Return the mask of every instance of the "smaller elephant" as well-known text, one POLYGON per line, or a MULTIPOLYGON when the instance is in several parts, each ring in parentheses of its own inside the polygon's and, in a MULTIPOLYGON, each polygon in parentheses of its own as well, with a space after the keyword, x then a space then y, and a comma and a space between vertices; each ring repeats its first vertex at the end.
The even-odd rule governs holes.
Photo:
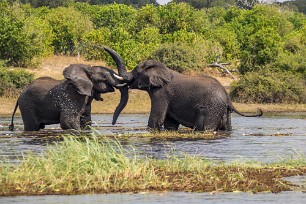
POLYGON ((233 105, 231 100, 225 88, 214 78, 207 76, 201 76, 197 77, 184 75, 168 68, 161 62, 153 60, 146 60, 138 65, 130 72, 122 72, 120 76, 122 76, 130 89, 138 89, 146 91, 149 95, 151 100, 151 110, 148 123, 149 128, 159 130, 162 126, 167 130, 177 130, 180 124, 198 131, 211 130, 226 130, 230 131, 232 129, 231 122, 231 113, 235 112, 242 116, 253 117, 262 116, 263 112, 259 109, 259 114, 249 115, 240 113, 233 105))
MULTIPOLYGON (((57 80, 50 77, 42 77, 35 80, 23 90, 18 99, 12 116, 12 120, 9 128, 12 132, 14 128, 14 115, 19 105, 25 131, 37 131, 45 128, 45 125, 55 124, 60 123, 61 129, 73 129, 77 130, 84 129, 87 125, 91 125, 91 104, 94 99, 99 101, 102 100, 101 94, 115 91, 113 87, 118 88, 121 93, 121 99, 119 104, 116 109, 115 113, 121 111, 125 106, 128 100, 128 88, 122 84, 121 77, 112 70, 108 68, 100 66, 91 66, 83 64, 72 64, 63 70, 64 80, 57 80)), ((118 116, 114 114, 113 123, 115 123, 118 116)))

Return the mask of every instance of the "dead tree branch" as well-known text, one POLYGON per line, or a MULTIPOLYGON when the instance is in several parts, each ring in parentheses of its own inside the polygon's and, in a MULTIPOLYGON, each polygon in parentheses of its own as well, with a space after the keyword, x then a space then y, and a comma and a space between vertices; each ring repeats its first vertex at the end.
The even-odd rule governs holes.
POLYGON ((208 64, 209 67, 217 67, 221 68, 227 73, 234 79, 235 79, 235 76, 232 74, 231 73, 224 65, 230 65, 230 63, 221 63, 217 62, 220 60, 216 59, 215 62, 211 63, 213 64, 208 64))

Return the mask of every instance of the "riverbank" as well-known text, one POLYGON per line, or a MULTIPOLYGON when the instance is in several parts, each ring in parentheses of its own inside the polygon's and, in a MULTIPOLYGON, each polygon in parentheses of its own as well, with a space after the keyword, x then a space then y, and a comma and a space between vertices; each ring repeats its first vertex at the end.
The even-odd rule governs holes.
MULTIPOLYGON (((63 79, 63 75, 62 75, 64 68, 71 64, 80 63, 94 65, 107 66, 105 62, 99 61, 88 61, 81 57, 79 58, 75 57, 59 56, 51 56, 43 60, 41 67, 34 69, 29 69, 27 70, 35 74, 35 78, 46 76, 52 77, 56 79, 63 79)), ((262 109, 264 113, 279 112, 306 112, 306 104, 250 104, 234 103, 235 107, 242 112, 255 112, 258 108, 262 109)), ((125 108, 122 113, 132 114, 137 113, 149 113, 151 105, 150 99, 147 93, 143 91, 137 90, 130 90, 129 102, 125 108)), ((102 101, 93 101, 92 106, 92 113, 94 114, 113 113, 120 100, 120 93, 117 89, 116 92, 112 93, 103 94, 102 96, 104 100, 102 101)), ((11 115, 14 109, 17 98, 0 98, 0 115, 11 115)), ((228 87, 235 80, 228 76, 223 76, 220 72, 212 68, 208 68, 205 73, 206 74, 214 77, 220 81, 223 86, 228 87)), ((16 115, 20 114, 19 109, 16 115)), ((196 74, 194 73, 190 73, 191 75, 196 74)))
MULTIPOLYGON (((263 110, 264 114, 270 113, 295 112, 306 112, 306 104, 252 104, 234 103, 234 106, 241 112, 251 113, 252 112, 256 112, 258 108, 263 110)), ((147 93, 143 91, 135 90, 129 90, 129 101, 122 113, 131 114, 138 114, 149 113, 151 105, 150 99, 147 93)), ((103 101, 93 101, 92 106, 92 114, 106 114, 113 113, 120 100, 120 92, 116 90, 116 92, 104 94, 102 95, 103 101)), ((6 116, 11 115, 14 109, 17 98, 0 98, 0 115, 6 116)), ((17 110, 17 115, 19 115, 21 111, 17 110)))
POLYGON ((20 160, 20 165, 2 164, 0 168, 0 196, 27 195, 66 194, 102 193, 123 192, 164 191, 203 192, 276 192, 296 190, 300 191, 305 189, 284 179, 285 177, 301 175, 306 175, 306 158, 300 154, 294 158, 290 157, 282 161, 266 164, 254 161, 246 163, 236 162, 228 164, 204 159, 200 157, 183 155, 179 156, 169 155, 167 159, 161 160, 139 156, 137 152, 124 150, 118 141, 92 135, 92 137, 77 137, 65 136, 62 142, 49 147, 43 155, 25 155, 20 160))

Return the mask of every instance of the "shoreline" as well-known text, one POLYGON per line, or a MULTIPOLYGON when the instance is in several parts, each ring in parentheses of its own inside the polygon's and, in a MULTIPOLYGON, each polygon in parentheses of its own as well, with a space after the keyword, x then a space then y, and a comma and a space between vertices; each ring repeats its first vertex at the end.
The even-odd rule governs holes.
MULTIPOLYGON (((35 78, 46 76, 52 77, 56 79, 64 79, 62 74, 65 67, 69 66, 69 64, 80 63, 94 65, 100 65, 107 66, 103 61, 89 61, 83 58, 60 56, 53 55, 44 59, 40 68, 27 69, 27 71, 35 74, 35 78)), ((302 112, 306 112, 306 104, 255 104, 233 103, 237 110, 244 113, 255 113, 259 108, 263 110, 264 114, 269 113, 302 112)), ((125 114, 146 114, 150 113, 151 103, 149 96, 145 91, 137 90, 129 90, 129 102, 122 112, 125 114)), ((92 106, 92 114, 112 114, 119 103, 120 99, 120 94, 117 89, 115 92, 102 94, 103 101, 93 101, 92 106)), ((13 112, 17 98, 6 98, 0 97, 0 116, 11 116, 13 112)), ((228 87, 235 80, 229 77, 224 77, 216 70, 209 68, 204 72, 200 73, 215 77, 224 87, 228 87)), ((20 115, 20 112, 18 108, 16 115, 20 115)), ((197 73, 188 73, 191 75, 197 75, 197 73)))
MULTIPOLYGON (((237 103, 233 103, 236 108, 241 112, 246 113, 255 113, 258 109, 262 109, 264 114, 283 113, 297 113, 301 112, 302 113, 306 112, 306 104, 251 104, 237 103)), ((129 95, 129 101, 126 107, 122 112, 124 114, 146 114, 150 113, 151 104, 150 99, 147 93, 142 91, 136 90, 130 90, 129 95)), ((92 106, 92 114, 113 114, 114 111, 120 100, 120 94, 117 90, 113 93, 102 94, 103 101, 93 101, 92 106)), ((11 116, 13 112, 17 98, 0 98, 0 116, 11 116)), ((16 115, 20 115, 20 112, 18 108, 16 115)))

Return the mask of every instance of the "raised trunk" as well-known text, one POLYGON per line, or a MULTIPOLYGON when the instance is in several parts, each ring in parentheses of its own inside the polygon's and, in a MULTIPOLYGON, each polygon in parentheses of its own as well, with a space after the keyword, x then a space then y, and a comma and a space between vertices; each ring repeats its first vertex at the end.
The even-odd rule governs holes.
POLYGON ((121 57, 113 50, 109 48, 105 47, 103 48, 110 54, 112 58, 115 62, 117 66, 119 75, 125 79, 123 80, 129 81, 131 76, 131 74, 127 73, 126 67, 121 57))
MULTIPOLYGON (((105 47, 103 48, 110 54, 112 58, 115 62, 117 66, 119 75, 122 77, 123 77, 123 79, 122 83, 131 81, 132 77, 132 74, 127 72, 125 65, 121 57, 113 50, 109 48, 105 47)), ((112 123, 113 125, 116 123, 117 119, 121 112, 125 107, 127 103, 129 98, 128 91, 128 86, 126 85, 127 86, 118 87, 121 93, 120 103, 117 106, 113 115, 113 119, 112 123)))

